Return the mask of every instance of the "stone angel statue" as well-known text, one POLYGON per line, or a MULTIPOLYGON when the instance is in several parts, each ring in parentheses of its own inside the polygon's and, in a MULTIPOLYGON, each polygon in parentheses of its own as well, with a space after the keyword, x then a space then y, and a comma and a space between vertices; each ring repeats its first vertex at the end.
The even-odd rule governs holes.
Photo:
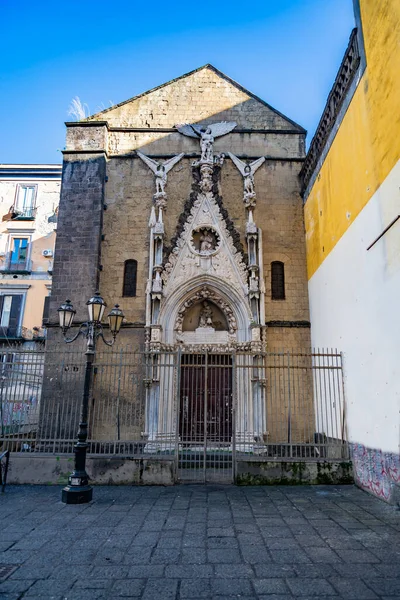
POLYGON ((181 153, 162 163, 160 163, 150 158, 137 150, 136 152, 140 159, 151 169, 155 176, 156 180, 156 197, 165 196, 166 194, 165 189, 167 182, 167 174, 180 159, 184 156, 184 153, 181 153))
POLYGON ((241 160, 230 152, 227 153, 238 169, 241 174, 243 178, 244 188, 244 202, 250 205, 255 203, 249 202, 255 198, 254 181, 254 175, 257 170, 265 161, 265 157, 261 157, 257 159, 251 163, 247 163, 241 160))
POLYGON ((234 129, 238 123, 234 122, 228 122, 224 121, 205 126, 200 126, 193 124, 178 124, 174 127, 183 135, 200 139, 201 155, 200 163, 201 162, 213 163, 213 145, 215 138, 225 135, 234 129))

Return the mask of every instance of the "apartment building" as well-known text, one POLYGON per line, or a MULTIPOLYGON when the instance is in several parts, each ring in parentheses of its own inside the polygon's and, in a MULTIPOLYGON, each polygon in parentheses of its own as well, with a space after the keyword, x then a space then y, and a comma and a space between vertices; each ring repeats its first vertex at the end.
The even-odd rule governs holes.
POLYGON ((29 342, 45 338, 44 324, 51 288, 53 262, 61 181, 61 165, 32 165, 0 164, 0 344, 15 342, 29 342))

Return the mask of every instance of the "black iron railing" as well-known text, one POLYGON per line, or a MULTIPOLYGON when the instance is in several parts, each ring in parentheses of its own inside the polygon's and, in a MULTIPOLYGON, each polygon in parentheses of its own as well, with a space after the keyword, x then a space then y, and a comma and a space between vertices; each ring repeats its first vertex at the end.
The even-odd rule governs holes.
POLYGON ((0 271, 4 272, 15 273, 30 273, 32 270, 32 262, 29 258, 21 259, 16 259, 12 252, 8 252, 5 257, 4 263, 0 265, 0 271))

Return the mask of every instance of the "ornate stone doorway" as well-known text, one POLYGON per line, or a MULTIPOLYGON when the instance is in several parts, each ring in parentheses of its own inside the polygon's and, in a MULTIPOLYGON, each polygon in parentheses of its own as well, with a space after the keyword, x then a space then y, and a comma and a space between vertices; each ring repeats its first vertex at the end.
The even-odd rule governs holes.
POLYGON ((233 481, 234 420, 233 409, 233 363, 231 354, 202 354, 185 354, 181 355, 180 374, 178 469, 178 480, 189 481, 233 481))
POLYGON ((232 441, 232 358, 228 355, 184 354, 182 357, 180 379, 180 406, 179 433, 181 442, 187 445, 218 445, 222 444, 231 445, 232 441))

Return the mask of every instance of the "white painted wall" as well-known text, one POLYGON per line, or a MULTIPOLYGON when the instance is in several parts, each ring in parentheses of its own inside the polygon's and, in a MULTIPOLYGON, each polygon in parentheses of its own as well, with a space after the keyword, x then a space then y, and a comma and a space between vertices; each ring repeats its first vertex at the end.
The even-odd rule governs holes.
POLYGON ((392 171, 313 276, 309 282, 312 343, 314 347, 336 347, 344 352, 345 364, 345 384, 348 412, 348 440, 387 452, 399 452, 400 436, 400 220, 367 252, 368 247, 400 212, 400 160, 392 171))

